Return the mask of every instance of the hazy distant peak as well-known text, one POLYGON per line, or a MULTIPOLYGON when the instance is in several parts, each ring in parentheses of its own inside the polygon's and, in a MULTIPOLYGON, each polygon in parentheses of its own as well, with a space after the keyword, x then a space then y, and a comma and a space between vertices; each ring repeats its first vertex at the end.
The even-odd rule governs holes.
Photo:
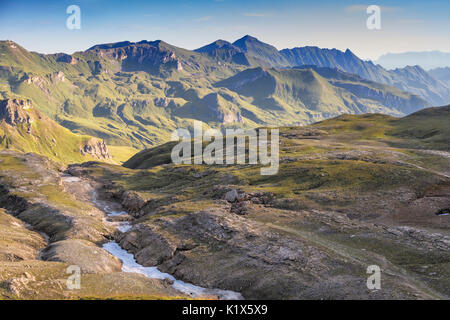
POLYGON ((393 53, 388 53, 380 57, 376 62, 377 63, 388 69, 400 68, 404 67, 408 65, 413 65, 417 64, 426 70, 432 69, 440 67, 450 67, 450 53, 443 52, 439 51, 427 51, 423 52, 415 52, 393 53))

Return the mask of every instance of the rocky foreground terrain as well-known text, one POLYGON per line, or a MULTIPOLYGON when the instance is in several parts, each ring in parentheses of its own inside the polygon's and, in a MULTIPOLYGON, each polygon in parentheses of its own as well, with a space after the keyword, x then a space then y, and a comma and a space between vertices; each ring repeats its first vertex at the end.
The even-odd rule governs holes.
POLYGON ((274 176, 260 176, 259 166, 239 165, 227 166, 173 165, 170 161, 171 143, 141 152, 121 166, 102 162, 91 162, 62 166, 42 156, 11 151, 0 151, 0 299, 102 299, 106 298, 165 299, 191 298, 173 287, 170 280, 151 279, 141 274, 124 272, 122 262, 101 247, 112 240, 132 254, 139 264, 146 267, 154 266, 180 280, 203 287, 234 291, 246 299, 448 299, 450 295, 450 162, 448 124, 450 106, 425 110, 402 119, 379 115, 342 116, 306 127, 280 128, 280 171, 274 176), (370 291, 366 286, 368 265, 378 265, 382 269, 381 290, 370 291), (80 290, 69 290, 66 286, 68 265, 79 265, 82 271, 80 290), (126 211, 127 215, 107 216, 99 201, 114 206, 116 211, 126 211), (117 221, 126 219, 130 228, 117 230, 117 221))
POLYGON ((98 246, 112 238, 115 230, 104 219, 104 213, 99 210, 90 202, 94 190, 89 182, 76 186, 76 194, 64 180, 63 168, 44 157, 32 154, 23 154, 11 151, 0 151, 1 174, 0 201, 1 205, 0 216, 0 297, 4 299, 44 299, 115 298, 175 298, 184 296, 162 281, 148 278, 142 275, 121 272, 121 261, 98 246), (69 265, 78 265, 82 271, 81 290, 68 290, 66 284, 67 279, 70 275, 65 272, 69 265))

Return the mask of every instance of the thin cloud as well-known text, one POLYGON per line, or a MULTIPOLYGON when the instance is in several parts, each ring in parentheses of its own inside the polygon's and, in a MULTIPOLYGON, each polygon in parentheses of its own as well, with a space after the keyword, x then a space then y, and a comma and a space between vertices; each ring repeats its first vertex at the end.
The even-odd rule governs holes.
POLYGON ((243 16, 250 17, 267 17, 270 15, 263 13, 243 13, 243 16))
POLYGON ((211 16, 203 16, 205 17, 201 17, 193 20, 196 22, 202 22, 211 20, 213 17, 211 16))
MULTIPOLYGON (((366 11, 369 6, 370 5, 363 5, 359 4, 361 5, 352 5, 345 7, 345 11, 350 13, 361 12, 366 12, 366 11)), ((397 7, 380 6, 381 12, 393 12, 398 11, 401 9, 397 7)))

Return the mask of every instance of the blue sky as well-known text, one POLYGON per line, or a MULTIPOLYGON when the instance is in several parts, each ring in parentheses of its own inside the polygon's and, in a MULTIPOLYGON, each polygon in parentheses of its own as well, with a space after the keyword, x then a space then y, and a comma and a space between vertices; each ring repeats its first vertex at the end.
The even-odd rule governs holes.
POLYGON ((438 50, 450 52, 450 0, 419 1, 415 0, 369 1, 345 1, 317 0, 313 1, 291 0, 217 0, 167 1, 108 0, 54 1, 0 0, 0 39, 13 40, 29 50, 45 53, 63 52, 70 53, 86 49, 95 44, 128 40, 133 41, 161 39, 179 47, 194 49, 218 39, 233 41, 247 34, 254 36, 281 49, 288 47, 311 45, 344 50, 348 47, 361 58, 374 59, 386 52, 422 51, 438 50), (368 30, 366 26, 367 14, 364 10, 371 4, 379 5, 381 9, 381 30, 368 30), (81 30, 66 29, 66 8, 74 3, 81 8, 81 30))

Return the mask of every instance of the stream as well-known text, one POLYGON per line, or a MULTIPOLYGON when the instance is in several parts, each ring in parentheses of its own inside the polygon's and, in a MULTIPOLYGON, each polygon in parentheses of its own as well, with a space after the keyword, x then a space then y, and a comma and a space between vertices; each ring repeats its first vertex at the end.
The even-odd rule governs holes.
MULTIPOLYGON (((157 279, 168 279, 173 281, 172 287, 177 290, 194 298, 202 297, 215 296, 222 300, 240 300, 244 299, 240 293, 228 290, 215 289, 205 288, 179 280, 178 280, 170 274, 161 272, 157 267, 145 267, 137 263, 133 255, 122 248, 120 246, 117 242, 113 241, 103 244, 103 249, 104 249, 122 261, 122 271, 125 272, 142 274, 150 278, 157 279)), ((94 191, 92 202, 96 205, 96 207, 105 213, 107 217, 123 217, 125 220, 128 215, 127 212, 117 209, 117 205, 111 202, 97 199, 97 193, 94 191)), ((106 217, 106 221, 110 224, 114 225, 119 231, 126 232, 132 228, 131 222, 130 221, 109 221, 106 217)), ((65 177, 64 182, 77 182, 82 179, 75 177, 65 177)))

